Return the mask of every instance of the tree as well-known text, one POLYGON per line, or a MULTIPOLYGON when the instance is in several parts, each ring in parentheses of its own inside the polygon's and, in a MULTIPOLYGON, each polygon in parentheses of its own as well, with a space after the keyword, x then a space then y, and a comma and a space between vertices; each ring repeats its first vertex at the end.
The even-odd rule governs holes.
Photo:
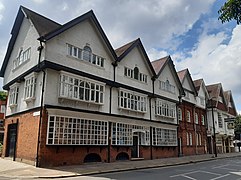
POLYGON ((239 115, 235 118, 237 119, 234 121, 234 126, 235 126, 234 130, 235 134, 235 139, 239 139, 238 140, 240 139, 241 129, 241 115, 239 115))
POLYGON ((219 14, 219 18, 217 19, 221 20, 222 23, 228 22, 232 20, 236 20, 237 24, 240 24, 241 22, 241 0, 227 0, 224 4, 219 10, 218 12, 219 14))
POLYGON ((0 91, 0 100, 6 100, 7 96, 7 92, 3 91, 0 91))

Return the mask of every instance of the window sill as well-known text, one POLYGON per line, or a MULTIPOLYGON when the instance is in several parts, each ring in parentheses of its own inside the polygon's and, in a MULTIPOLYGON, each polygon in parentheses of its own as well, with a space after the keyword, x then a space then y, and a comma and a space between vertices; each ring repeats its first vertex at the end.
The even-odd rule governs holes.
POLYGON ((23 100, 27 103, 28 103, 35 100, 37 98, 33 97, 30 97, 23 100))
POLYGON ((155 114, 155 116, 169 119, 174 120, 176 117, 165 116, 161 115, 155 114))
POLYGON ((82 102, 88 104, 92 104, 102 106, 105 104, 103 103, 98 103, 90 101, 87 101, 76 99, 71 98, 60 96, 57 98, 60 99, 63 103, 66 99, 67 100, 74 102, 76 102, 76 103, 78 102, 82 102))
POLYGON ((28 59, 25 61, 24 62, 13 69, 12 70, 13 73, 15 71, 25 64, 31 60, 29 59, 28 59))
POLYGON ((102 67, 97 65, 85 60, 81 59, 78 58, 73 56, 67 55, 65 56, 67 57, 74 60, 83 62, 84 63, 92 66, 100 69, 105 70, 105 67, 102 67))
POLYGON ((11 109, 16 107, 18 105, 16 104, 10 104, 9 106, 11 109))
POLYGON ((120 107, 119 108, 120 111, 124 110, 122 111, 132 112, 144 114, 148 112, 146 111, 141 111, 129 109, 124 108, 120 107))

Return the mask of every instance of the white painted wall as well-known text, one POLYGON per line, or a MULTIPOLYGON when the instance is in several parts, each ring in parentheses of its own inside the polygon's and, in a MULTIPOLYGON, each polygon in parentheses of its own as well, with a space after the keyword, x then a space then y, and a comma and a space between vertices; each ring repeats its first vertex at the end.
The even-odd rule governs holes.
POLYGON ((132 51, 127 54, 118 64, 118 65, 116 69, 116 81, 126 85, 131 86, 136 88, 141 89, 145 91, 152 92, 152 82, 151 77, 153 76, 150 71, 148 67, 148 65, 142 54, 142 52, 138 49, 140 48, 135 47, 132 51), (147 83, 142 82, 135 79, 134 79, 124 76, 124 67, 129 67, 127 68, 133 69, 136 67, 140 68, 139 69, 139 72, 147 75, 148 76, 147 83))
POLYGON ((157 94, 161 96, 163 96, 176 101, 179 101, 178 95, 179 97, 179 92, 178 85, 174 77, 173 76, 173 75, 169 66, 170 65, 166 65, 162 71, 160 75, 156 80, 154 84, 155 94, 157 94), (166 82, 166 80, 168 80, 170 84, 175 86, 175 94, 165 91, 160 89, 160 81, 162 81, 166 82))
POLYGON ((36 91, 35 96, 35 100, 28 102, 24 101, 24 83, 26 82, 21 82, 19 85, 19 91, 18 95, 17 106, 11 109, 9 106, 9 97, 8 100, 6 110, 6 116, 13 114, 17 112, 19 112, 34 108, 35 107, 39 107, 41 103, 41 96, 43 80, 43 73, 41 72, 39 72, 37 76, 36 91))
MULTIPOLYGON (((60 73, 61 72, 49 69, 47 71, 46 79, 46 83, 44 99, 44 103, 49 105, 66 107, 70 107, 79 109, 83 109, 87 110, 103 112, 109 113, 109 104, 110 88, 109 86, 105 86, 104 103, 103 105, 99 105, 85 102, 74 100, 69 99, 59 98, 60 78, 60 73)), ((82 78, 80 77, 82 76, 78 76, 73 74, 73 76, 82 78)))
POLYGON ((113 68, 112 64, 111 64, 114 60, 106 46, 104 42, 95 28, 89 20, 85 20, 85 21, 69 29, 50 40, 46 44, 45 52, 46 54, 46 59, 55 63, 78 70, 95 75, 101 77, 113 80, 113 68), (92 53, 105 58, 104 68, 100 67, 84 61, 77 59, 67 55, 67 43, 83 49, 87 42, 89 44, 92 50, 92 53))
POLYGON ((8 83, 15 78, 16 78, 21 74, 25 72, 34 66, 38 63, 38 53, 37 49, 39 45, 40 45, 38 40, 37 39, 39 36, 35 28, 32 23, 28 19, 24 18, 22 24, 20 28, 19 33, 14 46, 7 66, 5 71, 3 85, 7 84, 8 83), (18 57, 21 47, 23 51, 27 50, 30 46, 31 47, 31 51, 30 60, 25 62, 19 66, 19 67, 14 70, 13 69, 13 60, 14 60, 18 57))

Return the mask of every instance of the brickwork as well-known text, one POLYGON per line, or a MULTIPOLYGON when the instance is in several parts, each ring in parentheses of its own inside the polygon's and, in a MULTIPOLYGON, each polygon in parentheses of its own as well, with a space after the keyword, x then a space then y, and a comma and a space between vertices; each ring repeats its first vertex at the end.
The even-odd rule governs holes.
POLYGON ((21 115, 17 115, 12 117, 6 118, 5 123, 5 134, 4 141, 3 156, 7 155, 7 151, 8 141, 7 143, 8 136, 7 138, 8 131, 8 127, 11 123, 12 124, 18 123, 17 127, 16 150, 16 158, 20 160, 21 161, 22 160, 35 161, 37 149, 37 144, 38 128, 39 116, 33 116, 33 112, 29 112, 21 115))
POLYGON ((206 126, 202 124, 202 114, 205 118, 206 116, 206 111, 191 104, 186 102, 183 102, 179 107, 181 108, 182 112, 182 121, 179 121, 178 136, 179 140, 181 137, 182 141, 181 146, 182 151, 182 155, 188 155, 203 154, 207 153, 207 148, 205 148, 205 144, 207 147, 207 137, 206 126), (196 134, 200 134, 201 136, 201 143, 200 145, 197 141, 196 134), (187 122, 187 111, 191 112, 190 113, 190 122, 187 122), (199 114, 198 115, 198 124, 196 124, 195 119, 195 113, 199 114), (190 133, 192 137, 190 141, 190 133), (191 143, 189 142, 192 141, 191 143))
POLYGON ((172 157, 177 157, 178 155, 178 148, 176 147, 153 147, 153 159, 165 158, 172 157))

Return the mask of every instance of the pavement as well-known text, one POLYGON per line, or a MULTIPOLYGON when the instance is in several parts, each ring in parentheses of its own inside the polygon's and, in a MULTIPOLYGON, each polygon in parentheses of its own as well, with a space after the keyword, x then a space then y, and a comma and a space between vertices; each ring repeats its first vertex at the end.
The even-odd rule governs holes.
POLYGON ((218 154, 216 158, 211 154, 198 155, 188 156, 169 158, 156 159, 152 160, 121 161, 110 163, 88 163, 81 165, 62 166, 50 168, 38 168, 34 166, 26 164, 19 162, 13 161, 10 159, 0 158, 0 177, 3 178, 25 179, 42 178, 46 179, 47 178, 59 178, 80 176, 84 176, 103 173, 117 172, 124 171, 141 169, 162 167, 178 165, 184 165, 184 164, 200 162, 214 160, 218 159, 236 157, 241 156, 240 151, 235 153, 218 154))

